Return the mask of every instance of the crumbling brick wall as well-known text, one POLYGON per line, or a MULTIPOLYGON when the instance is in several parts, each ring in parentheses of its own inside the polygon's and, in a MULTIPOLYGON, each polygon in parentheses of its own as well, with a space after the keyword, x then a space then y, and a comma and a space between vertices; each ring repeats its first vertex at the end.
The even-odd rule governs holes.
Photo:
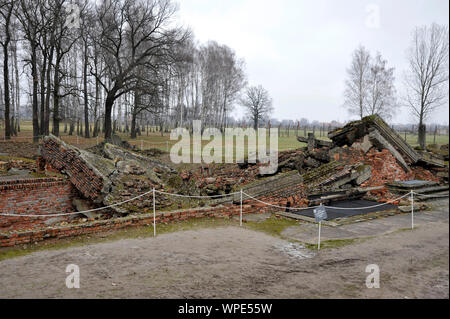
MULTIPOLYGON (((34 215, 39 215, 56 214, 73 212, 72 203, 73 196, 76 196, 76 191, 70 183, 62 179, 45 178, 41 179, 24 179, 5 181, 0 182, 0 212, 5 214, 34 215)), ((53 217, 42 217, 0 216, 0 231, 7 231, 46 227, 45 221, 53 217)))
POLYGON ((68 175, 71 182, 85 198, 92 200, 97 203, 102 201, 104 195, 102 191, 106 183, 106 179, 103 174, 89 164, 78 150, 52 137, 46 137, 40 149, 41 155, 45 162, 48 169, 63 172, 68 175))

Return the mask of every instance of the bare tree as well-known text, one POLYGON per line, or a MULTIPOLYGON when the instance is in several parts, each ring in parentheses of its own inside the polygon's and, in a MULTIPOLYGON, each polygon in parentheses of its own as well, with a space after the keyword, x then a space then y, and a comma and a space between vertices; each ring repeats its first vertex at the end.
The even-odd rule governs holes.
POLYGON ((133 0, 117 1, 105 0, 98 6, 97 15, 100 24, 101 32, 99 43, 105 62, 104 67, 100 74, 92 73, 106 91, 105 108, 105 138, 110 139, 112 135, 112 127, 111 116, 114 103, 120 96, 135 89, 136 81, 136 69, 146 67, 152 68, 156 67, 152 58, 164 56, 169 57, 173 46, 183 41, 189 34, 179 28, 173 28, 170 21, 177 8, 168 0, 133 0), (102 77, 106 75, 110 81, 106 82, 102 77))
MULTIPOLYGON (((102 129, 108 139, 117 127, 122 132, 121 126, 134 137, 141 132, 145 118, 146 124, 159 125, 162 133, 174 125, 185 125, 194 119, 200 119, 212 126, 223 128, 227 126, 240 91, 245 85, 244 62, 238 58, 231 48, 213 41, 201 45, 192 40, 190 31, 175 26, 173 19, 176 7, 171 0, 16 0, 11 27, 11 43, 8 56, 4 57, 0 46, 1 58, 9 58, 9 71, 1 75, 9 77, 7 90, 2 80, 2 93, 1 106, 5 105, 4 94, 9 94, 10 129, 20 105, 19 84, 24 81, 20 77, 24 75, 30 88, 21 91, 27 94, 31 105, 33 120, 33 135, 49 134, 50 118, 53 120, 53 134, 59 135, 60 121, 64 119, 64 132, 82 134, 86 137, 91 136, 90 125, 94 122, 93 136, 97 136, 102 129), (80 28, 70 23, 74 13, 79 13, 80 28), (19 20, 20 28, 14 26, 14 19, 19 20)), ((6 7, 13 0, 0 0, 3 14, 6 7)), ((0 28, 4 28, 4 19, 0 16, 0 28)), ((4 40, 7 33, 1 32, 0 40, 4 40)))
POLYGON ((37 66, 38 66, 38 58, 39 36, 44 27, 41 19, 42 17, 39 10, 41 6, 39 4, 43 0, 20 0, 19 6, 16 12, 17 17, 20 22, 24 36, 28 44, 28 48, 29 59, 27 59, 27 63, 29 64, 31 69, 32 89, 31 100, 32 98, 32 106, 33 140, 36 144, 38 141, 39 130, 38 107, 38 88, 39 82, 37 66))
POLYGON ((449 38, 448 26, 442 26, 435 23, 430 26, 417 27, 413 33, 412 43, 408 51, 409 70, 405 76, 406 90, 405 102, 419 122, 418 144, 424 149, 426 145, 426 128, 424 122, 432 113, 435 109, 444 104, 448 99, 448 88, 447 84, 448 80, 449 38))
POLYGON ((15 100, 16 107, 15 108, 15 118, 13 121, 14 124, 13 129, 15 135, 17 135, 17 132, 20 132, 20 107, 21 101, 20 84, 19 65, 18 61, 19 41, 20 34, 19 33, 19 24, 17 20, 14 15, 14 22, 12 25, 13 32, 12 33, 13 40, 12 41, 12 47, 11 47, 13 63, 12 63, 14 74, 15 81, 11 82, 14 84, 15 100))
POLYGON ((385 119, 391 119, 395 112, 398 106, 396 98, 396 91, 394 85, 394 68, 387 68, 387 61, 383 59, 379 53, 378 53, 371 65, 367 83, 368 88, 367 97, 367 103, 365 107, 367 115, 372 115, 377 114, 385 119))
MULTIPOLYGON (((64 58, 71 52, 80 36, 75 28, 70 28, 66 25, 67 13, 63 8, 65 0, 59 0, 62 2, 59 10, 59 14, 55 16, 55 32, 54 49, 55 51, 53 65, 54 72, 53 73, 53 134, 59 137, 59 125, 62 118, 60 112, 60 101, 67 96, 72 95, 77 88, 66 85, 64 80, 66 80, 69 75, 68 68, 63 67, 65 63, 64 58)), ((85 17, 84 12, 85 5, 80 12, 81 17, 85 17)))
POLYGON ((9 45, 11 41, 11 32, 10 27, 13 14, 14 5, 14 1, 2 1, 0 4, 0 15, 2 19, 0 27, 1 27, 1 31, 4 35, 4 37, 0 38, 0 44, 3 49, 3 65, 4 97, 4 101, 5 127, 5 138, 10 139, 11 132, 10 109, 11 105, 10 96, 9 64, 9 45))
POLYGON ((367 99, 368 79, 370 71, 370 54, 363 46, 359 46, 353 53, 351 66, 347 70, 348 78, 345 83, 346 88, 344 93, 345 99, 344 106, 350 114, 358 115, 361 119, 364 115, 365 104, 367 99))
POLYGON ((255 130, 259 127, 259 122, 265 120, 273 111, 272 100, 269 95, 268 91, 260 85, 256 86, 248 87, 243 94, 240 100, 241 105, 245 107, 246 111, 252 122, 255 130))

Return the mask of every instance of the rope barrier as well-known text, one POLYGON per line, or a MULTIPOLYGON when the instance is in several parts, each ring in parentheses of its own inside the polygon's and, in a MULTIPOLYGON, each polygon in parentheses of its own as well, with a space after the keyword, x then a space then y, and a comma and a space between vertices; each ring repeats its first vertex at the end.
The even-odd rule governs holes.
MULTIPOLYGON (((151 190, 127 200, 106 206, 98 208, 77 212, 55 214, 39 215, 8 214, 0 213, 0 216, 21 217, 54 217, 81 214, 103 210, 114 207, 122 205, 140 198, 151 193, 158 193, 170 196, 187 198, 208 199, 221 198, 228 197, 239 194, 241 195, 241 201, 243 200, 242 197, 244 195, 249 198, 265 205, 281 209, 298 210, 302 210, 313 209, 320 206, 300 207, 291 207, 275 205, 258 199, 242 191, 225 194, 208 196, 175 194, 157 190, 151 190)), ((345 210, 360 210, 374 208, 389 204, 404 198, 413 194, 421 196, 439 196, 437 195, 426 195, 414 192, 410 192, 402 196, 384 203, 379 204, 370 206, 362 207, 345 207, 323 206, 328 209, 345 210)), ((450 195, 442 195, 438 197, 447 197, 450 195)))
POLYGON ((373 208, 378 207, 385 205, 390 204, 401 199, 406 197, 410 195, 410 193, 409 193, 402 196, 387 202, 371 206, 362 207, 352 208, 339 207, 327 206, 323 206, 326 208, 340 210, 356 210, 373 208))
POLYGON ((117 203, 108 206, 92 209, 79 212, 65 213, 58 214, 38 215, 30 215, 12 214, 8 214, 0 213, 0 216, 6 216, 27 217, 51 217, 64 216, 77 214, 81 214, 85 213, 98 211, 114 207, 119 206, 128 202, 135 200, 153 192, 153 190, 139 195, 133 198, 117 203))
MULTIPOLYGON (((348 207, 349 208, 344 207, 324 206, 324 207, 329 209, 344 210, 359 210, 373 208, 382 206, 396 201, 410 195, 409 193, 407 194, 402 196, 396 199, 383 203, 371 206, 361 207, 354 208, 348 207)), ((282 209, 303 210, 315 208, 319 207, 320 206, 300 207, 287 207, 275 205, 263 201, 251 196, 248 194, 244 192, 245 195, 250 198, 256 201, 264 204, 270 206, 282 209)))
MULTIPOLYGON (((137 199, 149 194, 153 192, 153 190, 144 193, 130 199, 117 203, 102 207, 83 211, 78 212, 64 213, 57 214, 39 215, 32 215, 14 214, 10 214, 0 213, 0 216, 21 217, 54 217, 72 215, 77 214, 81 214, 98 211, 118 206, 137 199)), ((155 192, 162 194, 174 196, 179 197, 202 198, 211 198, 226 197, 234 195, 240 192, 236 192, 222 195, 206 196, 186 195, 169 193, 155 190, 155 192)))
POLYGON ((314 208, 316 208, 320 206, 302 207, 288 207, 280 206, 265 202, 254 197, 244 192, 242 193, 249 198, 250 198, 256 201, 266 205, 269 206, 276 207, 274 208, 287 209, 304 210, 314 208))

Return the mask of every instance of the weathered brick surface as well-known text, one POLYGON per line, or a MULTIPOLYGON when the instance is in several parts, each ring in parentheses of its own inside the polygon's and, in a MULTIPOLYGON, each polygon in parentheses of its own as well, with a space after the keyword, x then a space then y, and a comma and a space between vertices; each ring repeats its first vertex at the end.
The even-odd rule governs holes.
POLYGON ((102 190, 105 185, 106 180, 102 173, 92 166, 81 156, 80 151, 70 146, 55 138, 50 137, 46 137, 41 147, 41 153, 46 162, 47 168, 48 169, 66 173, 74 186, 87 198, 97 202, 101 202, 103 198, 102 190))
POLYGON ((407 172, 400 166, 392 154, 386 149, 379 151, 374 148, 372 148, 366 155, 359 151, 354 151, 344 154, 336 154, 339 160, 344 162, 347 164, 351 164, 362 163, 366 165, 370 165, 372 174, 370 179, 363 183, 361 186, 365 187, 380 186, 390 182, 417 179, 435 181, 439 182, 441 180, 431 172, 419 166, 411 166, 411 170, 407 172))
MULTIPOLYGON (((77 194, 70 183, 63 179, 47 178, 42 179, 32 179, 5 181, 0 182, 0 212, 7 214, 39 215, 54 214, 72 212, 72 198, 77 194)), ((0 216, 0 231, 5 231, 29 229, 45 226, 45 221, 52 217, 40 217, 0 216)))

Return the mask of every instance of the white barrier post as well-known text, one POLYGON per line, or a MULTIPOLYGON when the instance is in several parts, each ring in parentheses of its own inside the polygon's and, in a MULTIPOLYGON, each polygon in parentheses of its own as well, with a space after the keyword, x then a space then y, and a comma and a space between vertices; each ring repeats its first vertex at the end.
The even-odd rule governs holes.
POLYGON ((243 192, 241 188, 240 193, 240 226, 242 226, 242 213, 243 197, 243 192))
POLYGON ((156 211, 155 194, 155 188, 153 188, 153 223, 154 233, 154 237, 156 237, 156 211))
POLYGON ((321 231, 321 221, 319 221, 319 227, 318 242, 318 250, 320 250, 320 245, 321 231))
POLYGON ((411 229, 414 229, 414 194, 412 190, 411 191, 410 197, 411 205, 411 229))

